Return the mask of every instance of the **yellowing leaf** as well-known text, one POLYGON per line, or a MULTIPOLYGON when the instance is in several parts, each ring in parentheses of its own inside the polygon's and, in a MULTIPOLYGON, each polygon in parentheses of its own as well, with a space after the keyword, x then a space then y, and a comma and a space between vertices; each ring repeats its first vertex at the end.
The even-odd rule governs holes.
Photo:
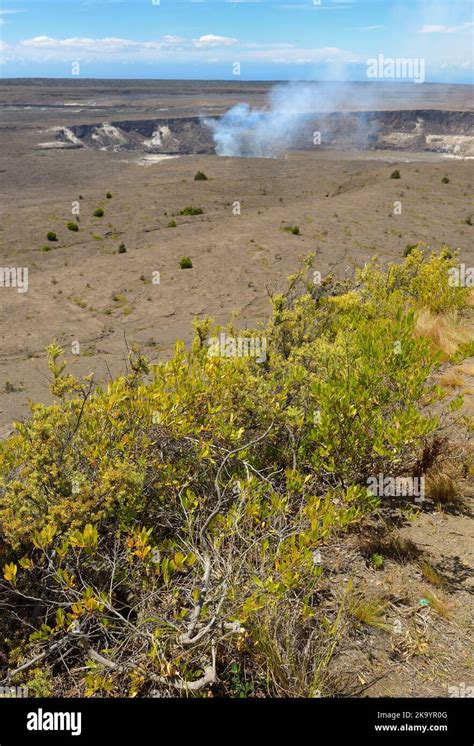
POLYGON ((6 580, 14 585, 16 584, 16 579, 18 567, 15 563, 4 564, 3 571, 3 575, 6 580))

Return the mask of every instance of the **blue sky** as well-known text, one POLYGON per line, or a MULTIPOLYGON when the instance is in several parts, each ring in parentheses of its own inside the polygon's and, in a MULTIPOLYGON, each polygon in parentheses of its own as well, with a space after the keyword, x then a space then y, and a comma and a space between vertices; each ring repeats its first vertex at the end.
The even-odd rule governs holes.
POLYGON ((319 0, 255 0, 47 0, 2 0, 0 13, 1 55, 0 73, 4 77, 70 77, 73 69, 83 77, 128 78, 174 78, 248 80, 303 79, 367 80, 367 59, 381 54, 386 57, 425 59, 427 82, 473 82, 473 0, 319 0))

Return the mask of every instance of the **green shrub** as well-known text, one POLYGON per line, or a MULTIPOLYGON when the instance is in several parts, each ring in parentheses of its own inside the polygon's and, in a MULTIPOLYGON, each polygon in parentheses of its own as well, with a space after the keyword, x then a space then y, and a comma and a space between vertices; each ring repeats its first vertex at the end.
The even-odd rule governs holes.
POLYGON ((47 239, 52 242, 58 240, 56 232, 52 231, 49 231, 47 234, 47 239))
POLYGON ((67 229, 71 231, 75 232, 79 231, 79 227, 77 223, 73 222, 68 222, 67 225, 67 229))
POLYGON ((106 198, 109 199, 111 199, 113 196, 111 192, 107 192, 106 194, 106 198))
MULTIPOLYGON (((466 306, 471 288, 451 287, 450 282, 450 271, 459 266, 459 252, 451 252, 444 246, 437 255, 434 251, 428 257, 426 245, 420 242, 417 247, 410 251, 403 264, 392 264, 388 273, 389 287, 400 297, 406 297, 418 308, 424 308, 434 313, 448 312, 462 309, 466 306)), ((379 283, 383 285, 385 276, 375 262, 369 262, 365 269, 357 275, 361 281, 370 279, 369 288, 374 302, 379 302, 384 306, 383 292, 379 294, 377 287, 379 283)))
POLYGON ((282 229, 285 233, 286 232, 290 233, 294 235, 300 235, 300 230, 299 226, 295 225, 293 226, 286 226, 282 229))
POLYGON ((195 174, 194 179, 196 181, 203 181, 208 180, 208 177, 201 171, 199 171, 195 174))
POLYGON ((203 214, 203 212, 202 208, 198 208, 191 206, 187 206, 181 210, 179 214, 181 215, 190 216, 199 215, 203 214))
POLYGON ((173 228, 177 227, 177 224, 175 220, 173 219, 169 221, 167 225, 168 228, 173 228))
POLYGON ((48 252, 52 250, 52 249, 51 245, 44 245, 41 247, 41 251, 44 252, 48 252))
POLYGON ((180 265, 181 269, 185 269, 194 267, 193 266, 192 261, 190 257, 182 257, 180 261, 180 265))
POLYGON ((125 243, 121 242, 118 248, 118 253, 121 254, 126 253, 127 250, 126 247, 125 243))
POLYGON ((384 564, 384 560, 383 556, 377 553, 373 553, 370 557, 370 562, 372 567, 377 570, 383 568, 384 564))
POLYGON ((53 677, 49 668, 45 667, 41 668, 37 667, 28 671, 25 683, 28 690, 28 696, 38 698, 48 698, 54 695, 53 682, 53 677))
POLYGON ((444 184, 448 184, 450 181, 449 177, 446 174, 441 180, 442 183, 444 184))
POLYGON ((93 213, 94 218, 95 217, 99 217, 99 218, 104 216, 104 210, 101 208, 96 208, 93 213))
POLYGON ((392 172, 390 176, 391 179, 400 179, 401 177, 400 171, 397 169, 392 172))

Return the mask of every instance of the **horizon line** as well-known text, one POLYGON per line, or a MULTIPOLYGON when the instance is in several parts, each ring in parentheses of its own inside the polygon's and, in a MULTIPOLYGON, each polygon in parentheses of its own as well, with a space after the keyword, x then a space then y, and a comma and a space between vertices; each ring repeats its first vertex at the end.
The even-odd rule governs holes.
MULTIPOLYGON (((12 81, 53 80, 75 83, 91 81, 110 81, 149 82, 197 82, 246 84, 250 83, 265 84, 291 83, 343 85, 343 84, 358 85, 413 85, 413 81, 392 79, 378 80, 318 80, 296 79, 259 79, 237 80, 233 78, 149 78, 140 78, 100 77, 99 76, 85 77, 33 76, 14 76, 0 77, 0 83, 12 81)), ((467 82, 425 81, 415 86, 418 88, 429 85, 455 86, 474 86, 474 82, 467 82)))

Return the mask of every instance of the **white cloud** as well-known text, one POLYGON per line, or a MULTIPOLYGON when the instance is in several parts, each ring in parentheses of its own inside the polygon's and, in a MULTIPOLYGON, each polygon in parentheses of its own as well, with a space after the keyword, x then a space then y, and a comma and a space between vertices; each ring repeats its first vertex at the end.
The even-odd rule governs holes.
POLYGON ((228 46, 233 45, 237 43, 237 39, 232 38, 218 35, 209 34, 200 37, 194 44, 198 47, 221 46, 228 46))
POLYGON ((350 28, 345 30, 352 31, 360 31, 364 32, 387 29, 386 28, 388 27, 381 25, 374 25, 370 26, 367 26, 350 28))
MULTIPOLYGON (((24 10, 20 9, 14 10, 16 9, 0 9, 0 16, 7 15, 15 14, 24 12, 24 10)), ((0 17, 0 26, 6 25, 6 24, 10 22, 4 19, 5 18, 0 17)))
POLYGON ((447 34, 458 33, 462 31, 465 31, 474 27, 474 22, 466 22, 462 24, 455 26, 428 24, 423 25, 419 30, 419 33, 431 34, 432 33, 442 33, 447 34))
MULTIPOLYGON (((300 64, 324 64, 343 70, 344 66, 354 64, 366 64, 367 53, 356 53, 348 49, 332 46, 314 48, 288 43, 268 43, 244 42, 235 38, 209 33, 196 38, 187 38, 171 35, 164 35, 152 40, 143 41, 117 37, 94 38, 84 37, 54 38, 43 34, 12 44, 5 53, 11 63, 36 62, 73 62, 113 64, 142 63, 146 64, 159 63, 174 63, 231 64, 237 60, 242 63, 258 63, 295 65, 300 64)), ((457 68, 469 58, 469 51, 460 43, 461 37, 447 34, 443 45, 437 36, 427 34, 424 38, 426 42, 433 42, 436 48, 432 53, 428 50, 425 56, 429 59, 432 68, 448 61, 457 68), (450 48, 455 41, 455 51, 450 48)), ((463 33, 461 38, 465 40, 467 35, 463 33)), ((467 30, 467 23, 461 26, 467 30)))
POLYGON ((31 39, 24 40, 20 43, 22 47, 37 49, 59 49, 75 51, 76 50, 92 50, 97 49, 97 51, 122 50, 135 47, 141 43, 119 38, 105 38, 98 40, 91 38, 76 38, 56 39, 45 36, 38 36, 31 39))
POLYGON ((451 27, 444 25, 423 25, 419 31, 419 33, 454 33, 457 27, 451 27))
POLYGON ((12 50, 15 60, 77 61, 130 62, 176 62, 178 57, 181 62, 192 61, 209 62, 262 61, 292 64, 322 62, 350 63, 366 59, 347 50, 335 47, 303 48, 288 43, 244 43, 230 37, 208 34, 195 39, 188 39, 167 35, 152 41, 139 41, 113 37, 98 39, 86 37, 75 37, 58 39, 42 35, 21 41, 12 50))

